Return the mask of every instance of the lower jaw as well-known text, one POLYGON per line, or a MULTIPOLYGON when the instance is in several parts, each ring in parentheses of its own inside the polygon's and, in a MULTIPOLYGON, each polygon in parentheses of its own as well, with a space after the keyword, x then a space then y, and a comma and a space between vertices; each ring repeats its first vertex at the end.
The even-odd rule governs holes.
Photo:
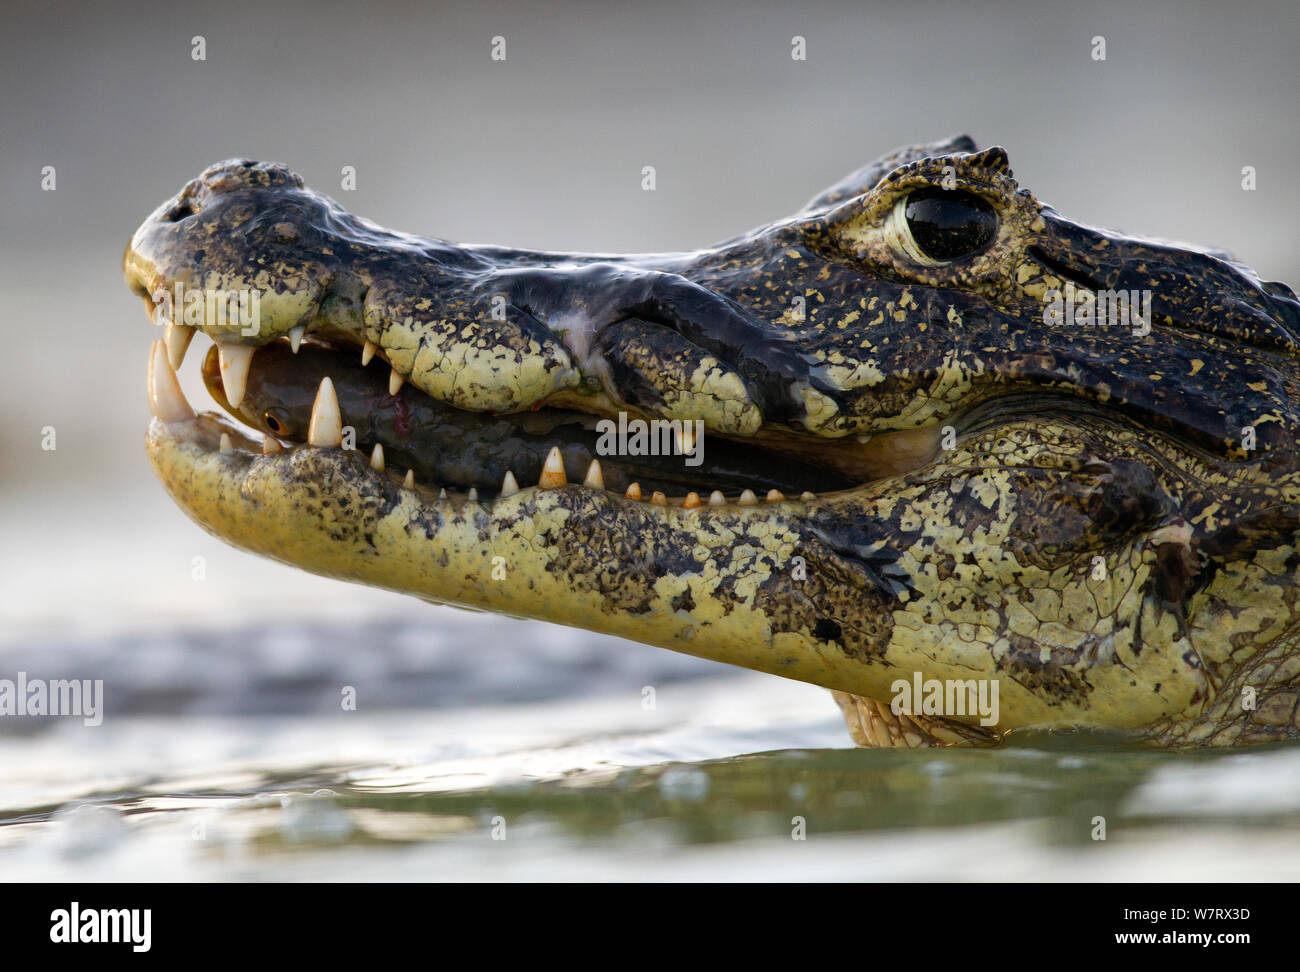
POLYGON ((215 413, 195 414, 184 401, 165 354, 157 345, 151 357, 150 396, 154 416, 146 440, 154 471, 178 506, 204 529, 231 545, 313 573, 418 597, 427 601, 563 624, 862 695, 885 696, 894 669, 865 664, 801 631, 776 632, 755 587, 787 574, 780 552, 803 548, 806 522, 837 502, 828 498, 670 501, 665 497, 627 497, 588 483, 569 483, 559 474, 489 499, 471 489, 461 492, 414 482, 390 469, 376 469, 363 454, 331 445, 282 445, 272 438, 258 441, 215 413))
POLYGON ((887 671, 882 666, 864 666, 802 634, 774 636, 762 604, 741 593, 777 569, 771 551, 799 545, 803 518, 822 501, 692 507, 638 501, 578 484, 529 487, 489 500, 474 495, 399 483, 393 473, 373 469, 358 452, 303 444, 264 455, 261 444, 213 414, 165 421, 155 416, 146 443, 154 469, 177 505, 208 532, 237 547, 321 575, 477 610, 554 622, 864 695, 888 691, 887 671), (717 558, 722 551, 739 595, 725 612, 710 607, 721 582, 717 558))

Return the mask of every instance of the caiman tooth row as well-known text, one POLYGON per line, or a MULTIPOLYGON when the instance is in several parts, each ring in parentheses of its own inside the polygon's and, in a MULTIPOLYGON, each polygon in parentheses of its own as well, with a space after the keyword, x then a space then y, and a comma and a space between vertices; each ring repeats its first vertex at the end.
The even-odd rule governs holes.
MULTIPOLYGON (((361 364, 364 368, 373 360, 381 348, 368 338, 364 338, 361 352, 361 364)), ((406 382, 406 376, 398 372, 396 368, 390 365, 390 372, 388 388, 390 396, 396 396, 406 382)))
MULTIPOLYGON (((681 501, 680 508, 687 510, 698 509, 706 506, 715 507, 727 506, 729 502, 720 490, 712 490, 706 502, 696 491, 688 492, 681 501)), ((744 490, 736 501, 737 505, 751 507, 760 505, 759 499, 752 490, 744 490)), ((639 502, 645 501, 640 483, 634 482, 627 487, 624 495, 626 499, 639 502)), ((656 505, 679 505, 671 501, 660 491, 653 491, 647 502, 656 505)), ((766 503, 788 502, 787 496, 779 490, 773 489, 766 494, 766 503)), ((817 497, 814 493, 805 491, 797 498, 803 502, 815 501, 817 497)), ((588 481, 583 483, 590 488, 594 485, 588 481)), ((593 487, 603 489, 603 483, 593 487)), ((594 460, 593 465, 598 467, 594 460)))
MULTIPOLYGON (((236 407, 242 400, 255 347, 234 342, 218 342, 219 361, 223 386, 230 404, 236 407)), ((198 328, 192 325, 179 324, 172 321, 164 321, 164 344, 169 362, 174 371, 180 368, 198 328)), ((287 331, 288 341, 293 354, 298 352, 306 332, 306 324, 300 324, 287 331)), ((363 365, 369 362, 376 349, 371 342, 367 341, 363 351, 363 365)))
MULTIPOLYGON (((184 421, 196 417, 180 389, 171 361, 170 350, 165 339, 154 342, 151 352, 148 383, 151 412, 164 422, 184 421)), ((308 445, 320 448, 336 448, 342 445, 342 418, 334 385, 328 376, 321 380, 311 413, 307 438, 308 445)), ((561 452, 556 445, 548 453, 538 483, 539 489, 557 489, 568 485, 561 452)), ((583 482, 583 487, 601 490, 605 489, 603 473, 599 460, 592 459, 583 482)), ((502 499, 518 494, 521 489, 512 471, 506 471, 499 493, 502 499)), ((375 443, 368 464, 377 472, 387 471, 383 444, 375 443)), ((266 434, 262 441, 262 454, 269 456, 282 452, 284 447, 277 438, 266 434)), ((697 492, 691 490, 683 499, 679 507, 686 510, 700 509, 706 505, 697 492)), ((736 501, 739 506, 758 506, 760 501, 752 490, 745 489, 736 501)), ((729 505, 722 491, 712 490, 706 504, 714 508, 729 505)), ((643 501, 640 483, 634 482, 626 488, 624 495, 627 500, 643 501)), ((661 491, 652 491, 649 501, 652 505, 669 506, 668 497, 661 491)), ((218 449, 225 454, 235 450, 229 434, 222 432, 218 449)), ((787 498, 780 490, 772 489, 765 495, 768 503, 784 502, 787 498)), ((403 488, 415 489, 414 471, 408 468, 402 480, 403 488)), ((467 502, 478 502, 478 491, 472 487, 465 493, 467 502)), ((798 499, 805 502, 817 499, 814 493, 804 491, 798 499)), ((447 500, 447 490, 439 489, 439 500, 447 500)), ((238 368, 240 359, 237 353, 229 359, 238 368)))

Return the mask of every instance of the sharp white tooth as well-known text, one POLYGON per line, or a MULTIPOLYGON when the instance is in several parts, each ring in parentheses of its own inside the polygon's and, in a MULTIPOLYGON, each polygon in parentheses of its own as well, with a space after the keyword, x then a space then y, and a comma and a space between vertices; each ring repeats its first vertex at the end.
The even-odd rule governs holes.
POLYGON ((816 498, 815 494, 808 491, 806 491, 800 494, 800 500, 805 502, 815 500, 816 498))
POLYGON ((282 451, 282 447, 279 441, 273 437, 269 436, 264 436, 262 443, 262 451, 264 455, 271 455, 276 454, 282 451))
POLYGON ((184 397, 168 359, 167 351, 163 341, 155 340, 151 347, 148 375, 148 395, 151 413, 166 424, 194 418, 195 414, 184 397))
POLYGON ((308 434, 308 441, 310 445, 318 447, 339 447, 342 442, 342 423, 336 394, 331 379, 327 376, 321 380, 311 413, 308 434))
POLYGON ((590 464, 585 477, 583 485, 589 488, 596 489, 604 489, 603 473, 598 460, 593 459, 590 464))
POLYGON ((709 506, 725 506, 727 501, 724 495, 721 491, 716 490, 711 493, 708 502, 709 506))
POLYGON ((703 505, 697 492, 687 492, 682 504, 683 509, 692 509, 697 508, 703 505))
POLYGON ((642 493, 641 488, 638 482, 634 482, 628 486, 625 493, 625 497, 628 499, 638 501, 642 500, 642 493))
POLYGON ((447 493, 445 488, 441 488, 439 491, 438 498, 439 501, 446 501, 448 498, 447 493))
POLYGON ((466 503, 476 503, 478 500, 478 495, 476 487, 471 487, 466 494, 466 503))
POLYGON ((376 443, 372 451, 370 459, 370 467, 382 473, 385 469, 385 458, 383 448, 380 443, 376 443))
POLYGON ((780 491, 776 489, 771 489, 766 496, 766 502, 771 503, 780 502, 786 499, 785 495, 780 491))
POLYGON ((220 438, 220 443, 219 448, 222 453, 229 453, 233 451, 232 443, 228 433, 222 432, 220 438))
POLYGON ((757 505, 757 500, 756 496, 752 490, 747 489, 743 491, 738 500, 738 505, 747 506, 757 505))
POLYGON ((389 382, 389 395, 396 395, 403 385, 406 378, 394 369, 391 372, 389 382))
POLYGON ((166 344, 168 359, 173 369, 178 369, 182 364, 188 347, 196 332, 196 328, 191 326, 176 324, 170 321, 165 324, 164 340, 166 344))
POLYGON ((297 354, 305 332, 306 328, 306 324, 300 324, 290 329, 288 335, 292 353, 297 354))
POLYGON ((403 480, 403 487, 409 489, 413 489, 415 484, 413 470, 408 469, 403 480))
POLYGON ((539 488, 548 489, 558 488, 567 485, 567 481, 561 454, 557 446, 553 446, 547 456, 539 480, 539 488))
POLYGON ((503 478, 500 496, 503 498, 513 495, 519 492, 519 488, 512 471, 507 470, 503 478))
POLYGON ((255 349, 250 346, 235 344, 218 344, 220 373, 226 397, 232 407, 238 406, 244 396, 249 370, 255 349))
POLYGON ((361 363, 363 367, 367 366, 374 356, 377 350, 376 345, 368 339, 365 339, 361 355, 361 363))

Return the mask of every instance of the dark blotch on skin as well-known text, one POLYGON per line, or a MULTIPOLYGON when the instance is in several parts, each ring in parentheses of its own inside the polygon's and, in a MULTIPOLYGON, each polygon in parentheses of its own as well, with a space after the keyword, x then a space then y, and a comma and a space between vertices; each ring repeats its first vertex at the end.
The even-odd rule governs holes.
POLYGON ((841 636, 841 626, 836 622, 827 618, 823 618, 818 620, 812 632, 816 638, 826 641, 838 641, 841 636))

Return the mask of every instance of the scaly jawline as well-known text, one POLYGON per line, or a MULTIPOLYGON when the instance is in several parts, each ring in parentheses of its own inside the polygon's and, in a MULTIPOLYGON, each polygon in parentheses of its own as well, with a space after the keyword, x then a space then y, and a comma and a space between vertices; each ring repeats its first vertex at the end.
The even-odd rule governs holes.
POLYGON ((215 414, 195 414, 183 398, 161 341, 151 351, 150 399, 154 417, 147 436, 148 453, 159 479, 177 504, 205 530, 232 545, 322 575, 472 609, 564 624, 866 696, 886 697, 885 667, 860 664, 841 651, 827 652, 807 635, 775 634, 761 600, 739 593, 784 569, 775 551, 803 542, 805 521, 824 501, 693 507, 634 501, 602 489, 559 481, 522 488, 487 505, 470 491, 460 496, 397 483, 388 472, 374 469, 355 451, 312 444, 269 450, 215 414), (716 591, 724 573, 740 585, 730 609, 704 619, 680 604, 684 593, 716 591), (662 570, 663 565, 637 559, 661 548, 691 561, 686 570, 662 570), (572 542, 576 526, 609 547, 572 542), (620 594, 620 583, 634 575, 635 604, 620 594), (580 571, 608 571, 613 583, 577 576, 580 571), (632 560, 609 561, 609 551, 626 549, 632 560), (726 547, 725 567, 710 551, 726 547), (563 554, 554 543, 570 545, 563 554))

